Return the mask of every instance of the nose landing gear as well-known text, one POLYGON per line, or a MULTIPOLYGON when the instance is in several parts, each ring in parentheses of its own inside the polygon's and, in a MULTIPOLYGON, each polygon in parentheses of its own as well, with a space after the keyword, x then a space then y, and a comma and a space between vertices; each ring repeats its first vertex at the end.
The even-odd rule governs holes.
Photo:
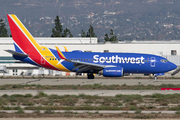
POLYGON ((87 76, 88 79, 94 79, 94 77, 93 73, 88 73, 87 76))
POLYGON ((154 80, 157 80, 159 78, 156 76, 154 76, 154 80))

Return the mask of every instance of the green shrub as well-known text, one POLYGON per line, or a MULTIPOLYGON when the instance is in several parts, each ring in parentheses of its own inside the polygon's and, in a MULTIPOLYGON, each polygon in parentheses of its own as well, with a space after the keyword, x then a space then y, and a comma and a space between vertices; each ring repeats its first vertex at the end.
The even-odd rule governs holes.
POLYGON ((98 110, 109 110, 110 107, 108 106, 100 106, 99 105, 98 110))
POLYGON ((49 107, 48 109, 44 111, 44 113, 51 114, 55 113, 54 112, 54 110, 51 110, 49 107))
POLYGON ((3 110, 12 110, 12 107, 2 107, 3 110))
POLYGON ((37 94, 41 97, 47 97, 48 95, 41 91, 37 94))
POLYGON ((26 98, 33 97, 33 95, 31 94, 25 94, 24 97, 26 98))
POLYGON ((24 95, 18 94, 14 94, 9 97, 24 97, 24 95))
POLYGON ((40 113, 40 110, 35 110, 32 112, 36 113, 40 113))
POLYGON ((132 105, 128 108, 131 110, 136 110, 138 108, 134 105, 132 105))
POLYGON ((39 92, 38 93, 38 94, 34 96, 34 98, 47 97, 49 96, 42 91, 41 91, 39 92))
POLYGON ((169 105, 167 104, 169 103, 165 101, 165 102, 160 103, 160 105, 165 106, 169 105))
POLYGON ((119 99, 124 97, 123 96, 122 94, 118 94, 114 97, 118 97, 119 99))
POLYGON ((34 107, 35 106, 31 107, 33 106, 29 106, 24 108, 26 110, 44 110, 44 107, 40 106, 34 107))
POLYGON ((35 88, 39 88, 43 87, 39 84, 35 86, 37 87, 35 88))
POLYGON ((138 115, 134 117, 137 119, 149 119, 153 117, 149 114, 147 115, 138 115))
POLYGON ((156 107, 152 106, 148 106, 145 108, 150 109, 154 109, 156 107))
POLYGON ((92 100, 88 100, 84 102, 87 104, 92 104, 94 102, 92 100))
POLYGON ((151 96, 154 98, 164 98, 165 95, 164 94, 156 93, 151 96))
POLYGON ((96 95, 94 96, 82 94, 81 94, 78 96, 84 99, 99 99, 100 97, 96 95))
POLYGON ((53 95, 49 95, 48 98, 51 99, 62 99, 62 96, 57 95, 55 94, 51 94, 53 95))
POLYGON ((20 109, 15 113, 24 113, 24 111, 21 107, 21 109, 20 109))
POLYGON ((175 114, 180 114, 180 111, 176 111, 175 114))
POLYGON ((27 101, 23 103, 22 104, 22 105, 29 106, 33 106, 35 104, 33 102, 27 101))
POLYGON ((4 98, 8 98, 10 96, 6 94, 5 94, 1 96, 4 98))
POLYGON ((141 112, 141 110, 137 110, 136 109, 135 114, 140 114, 141 112))
POLYGON ((132 102, 134 100, 142 100, 143 97, 140 95, 126 95, 118 94, 114 97, 120 98, 118 99, 123 99, 125 103, 126 102, 132 102))
POLYGON ((6 87, 1 87, 0 90, 6 90, 6 87))
POLYGON ((18 110, 22 108, 18 106, 13 108, 14 110, 18 110))
POLYGON ((11 96, 7 99, 11 102, 17 102, 17 99, 13 96, 11 96))
POLYGON ((13 87, 11 88, 22 88, 24 86, 19 84, 15 84, 11 86, 13 87))
POLYGON ((180 111, 180 107, 171 107, 167 110, 171 110, 180 111))
POLYGON ((120 102, 117 103, 118 106, 122 106, 123 104, 120 102))
POLYGON ((78 87, 76 86, 74 86, 71 88, 76 90, 78 87))
POLYGON ((121 107, 113 106, 112 107, 108 106, 99 106, 98 108, 97 106, 97 110, 121 110, 122 108, 121 107))

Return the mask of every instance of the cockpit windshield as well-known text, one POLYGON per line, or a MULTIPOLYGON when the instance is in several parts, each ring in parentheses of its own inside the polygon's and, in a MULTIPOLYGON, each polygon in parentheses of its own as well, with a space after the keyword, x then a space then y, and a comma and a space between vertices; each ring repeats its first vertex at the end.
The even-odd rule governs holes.
POLYGON ((161 59, 161 62, 165 63, 168 62, 170 62, 166 59, 161 59))

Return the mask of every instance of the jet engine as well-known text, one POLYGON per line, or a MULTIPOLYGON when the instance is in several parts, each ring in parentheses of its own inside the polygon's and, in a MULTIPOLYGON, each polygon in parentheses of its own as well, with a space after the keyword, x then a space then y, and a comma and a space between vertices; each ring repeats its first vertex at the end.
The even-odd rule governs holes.
POLYGON ((108 68, 104 68, 103 71, 103 76, 106 77, 119 77, 123 76, 123 68, 121 67, 106 67, 108 68))

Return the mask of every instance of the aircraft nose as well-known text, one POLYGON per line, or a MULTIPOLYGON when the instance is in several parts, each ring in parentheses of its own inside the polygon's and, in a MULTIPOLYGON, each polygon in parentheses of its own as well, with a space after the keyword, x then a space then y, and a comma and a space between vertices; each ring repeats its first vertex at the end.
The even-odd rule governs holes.
POLYGON ((177 64, 176 66, 175 64, 170 62, 169 66, 168 66, 170 70, 173 70, 177 68, 177 64))

